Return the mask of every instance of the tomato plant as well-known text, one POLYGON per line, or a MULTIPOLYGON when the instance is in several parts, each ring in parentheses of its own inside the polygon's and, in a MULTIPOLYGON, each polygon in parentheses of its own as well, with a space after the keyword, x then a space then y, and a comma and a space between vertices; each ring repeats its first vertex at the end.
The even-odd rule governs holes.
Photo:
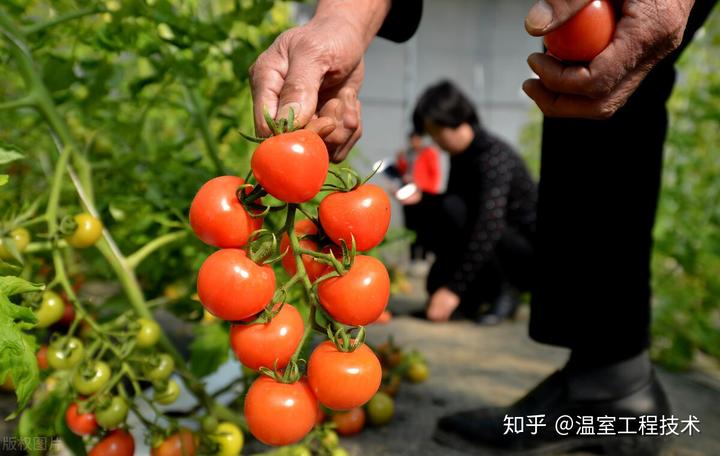
POLYGON ((303 380, 287 384, 265 376, 262 376, 255 380, 246 395, 244 410, 249 429, 256 438, 262 442, 271 445, 285 445, 297 442, 305 436, 315 424, 318 408, 316 399, 307 382, 303 380))
MULTIPOLYGON (((298 221, 295 225, 294 230, 299 238, 299 248, 318 251, 318 244, 310 237, 318 235, 318 230, 316 225, 313 221, 305 219, 298 221)), ((296 260, 290 245, 290 241, 288 236, 285 232, 281 240, 280 247, 280 252, 288 252, 282 259, 282 265, 290 276, 294 276, 297 272, 296 260)), ((302 259, 306 272, 310 280, 314 281, 326 271, 328 265, 307 254, 303 254, 302 259)))
POLYGON ((67 409, 65 416, 66 422, 67 425, 72 432, 78 435, 92 435, 97 429, 97 423, 95 415, 89 412, 83 413, 79 412, 79 407, 77 403, 72 403, 67 409))
POLYGON ((157 322, 153 320, 145 318, 141 318, 137 320, 139 327, 136 338, 136 344, 138 347, 145 348, 151 347, 155 345, 159 339, 161 330, 157 322))
POLYGON ((151 450, 151 456, 193 456, 196 454, 197 446, 197 437, 189 430, 183 429, 171 435, 151 450))
POLYGON ((110 432, 91 449, 88 456, 133 456, 135 451, 135 445, 134 438, 126 430, 118 429, 110 432))
POLYGON ((419 361, 413 361, 409 366, 406 375, 409 380, 413 383, 422 383, 428 378, 429 374, 429 369, 426 363, 419 361))
POLYGON ((366 415, 363 409, 358 407, 344 412, 333 413, 332 420, 336 427, 337 433, 344 436, 350 436, 359 433, 364 427, 366 419, 366 415))
POLYGON ((282 201, 290 203, 299 203, 309 201, 319 192, 327 176, 329 161, 328 151, 322 139, 314 132, 307 130, 299 130, 273 136, 262 142, 253 155, 251 163, 253 174, 259 183, 269 194, 282 201))
POLYGON ((22 253, 30 242, 30 234, 28 230, 24 228, 18 228, 13 230, 6 236, 0 237, 0 259, 8 259, 13 258, 12 249, 19 253, 22 253), (12 248, 7 246, 12 242, 12 248))
POLYGON ((390 422, 394 414, 394 402, 391 396, 383 392, 377 392, 366 405, 367 417, 371 424, 378 426, 384 425, 390 422))
POLYGON ((49 367, 47 356, 48 352, 48 345, 41 345, 36 354, 37 363, 39 369, 44 370, 48 369, 49 367))
POLYGON ((172 403, 176 401, 180 394, 180 388, 178 384, 173 380, 169 380, 163 387, 155 389, 154 401, 160 404, 167 405, 172 403))
POLYGON ((160 354, 150 361, 145 367, 145 377, 151 381, 157 381, 166 380, 172 373, 175 367, 174 359, 169 354, 160 354))
POLYGON ((366 325, 376 321, 386 308, 390 294, 390 280, 385 266, 378 260, 369 256, 357 255, 351 267, 344 275, 326 280, 318 285, 318 297, 323 308, 338 322, 348 325, 366 325))
POLYGON ((272 267, 259 265, 250 259, 244 251, 236 249, 222 249, 212 254, 202 265, 198 274, 197 287, 199 297, 204 307, 218 318, 231 321, 243 320, 256 314, 265 308, 270 302, 275 290, 275 275, 272 267), (242 296, 243 300, 238 300, 237 296, 242 296))
POLYGON ((365 404, 377 391, 381 383, 382 373, 380 362, 372 350, 363 343, 352 351, 346 352, 341 351, 329 340, 319 345, 310 356, 308 363, 308 380, 320 403, 333 410, 348 410, 365 404))
POLYGON ((217 452, 217 456, 235 456, 239 455, 243 447, 244 439, 242 432, 235 424, 228 422, 223 422, 218 424, 213 434, 212 439, 218 444, 219 448, 217 452))
POLYGON ((390 200, 383 189, 373 184, 363 184, 352 190, 345 192, 341 191, 331 193, 320 203, 319 210, 320 223, 327 234, 337 245, 344 241, 349 247, 354 239, 358 251, 367 251, 378 245, 383 239, 389 227, 391 214, 390 200))
POLYGON ((84 344, 78 339, 74 337, 66 339, 58 339, 49 346, 47 356, 49 366, 56 370, 69 369, 77 365, 82 360, 84 352, 84 344))
POLYGON ((561 26, 544 36, 545 45, 550 54, 562 60, 574 62, 590 62, 607 47, 612 40, 615 30, 615 16, 612 3, 608 0, 593 0, 561 26))
POLYGON ((127 416, 129 409, 127 402, 122 396, 114 396, 106 406, 96 410, 95 414, 97 422, 100 426, 106 429, 113 429, 124 422, 127 416))
POLYGON ((94 394, 102 388, 110 380, 111 374, 111 370, 107 363, 100 361, 94 361, 76 370, 72 381, 73 386, 78 393, 86 396, 94 394))
POLYGON ((255 370, 261 367, 274 368, 284 368, 290 360, 302 338, 304 331, 303 319, 298 310, 286 303, 268 323, 242 324, 233 325, 230 332, 230 343, 237 357, 243 365, 255 370))
POLYGON ((189 218, 191 226, 196 235, 205 243, 220 248, 239 248, 245 246, 251 234, 262 226, 262 218, 253 218, 241 203, 237 195, 245 182, 242 178, 231 176, 221 176, 211 179, 202 186, 194 198, 190 207, 189 218))
POLYGON ((35 313, 38 321, 37 323, 39 328, 45 328, 55 323, 61 319, 64 313, 64 304, 59 295, 51 291, 47 291, 42 294, 42 300, 39 307, 35 313))

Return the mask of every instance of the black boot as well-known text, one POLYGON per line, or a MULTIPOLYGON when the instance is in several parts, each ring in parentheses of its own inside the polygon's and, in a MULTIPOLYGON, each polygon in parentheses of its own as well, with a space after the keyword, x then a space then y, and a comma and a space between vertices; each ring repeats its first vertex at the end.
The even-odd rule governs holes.
POLYGON ((489 310, 477 317, 477 323, 483 325, 496 325, 509 318, 513 318, 515 315, 520 302, 520 295, 518 291, 513 288, 504 287, 502 292, 500 294, 493 302, 489 310))
MULTIPOLYGON (((476 454, 504 454, 549 455, 581 450, 598 450, 613 456, 647 456, 659 454, 663 439, 658 435, 641 435, 638 429, 641 415, 657 417, 657 430, 659 435, 662 416, 670 416, 670 408, 664 392, 655 376, 645 353, 611 366, 577 371, 570 366, 551 375, 520 400, 508 407, 470 410, 445 416, 439 420, 434 437, 441 444, 476 454), (633 435, 598 435, 601 431, 600 422, 608 419, 598 417, 615 418, 612 427, 616 433, 622 431, 637 432, 633 435), (576 434, 583 424, 580 417, 591 417, 594 436, 576 434), (507 423, 516 419, 523 422, 523 432, 509 433, 507 423), (556 422, 566 422, 568 416, 573 426, 562 436, 556 429, 556 422), (546 425, 537 427, 533 436, 532 420, 546 425), (528 418, 534 415, 545 416, 541 422, 539 418, 528 418)), ((520 431, 516 425, 513 430, 520 431)), ((605 427, 605 433, 611 428, 605 427)))

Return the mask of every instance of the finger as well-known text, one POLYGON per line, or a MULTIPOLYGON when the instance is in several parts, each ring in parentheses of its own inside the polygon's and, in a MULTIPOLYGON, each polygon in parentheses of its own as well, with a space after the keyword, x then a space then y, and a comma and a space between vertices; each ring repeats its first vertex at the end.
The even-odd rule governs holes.
POLYGON ((335 120, 329 117, 320 117, 314 116, 315 118, 310 121, 305 127, 307 129, 315 132, 323 139, 333 132, 336 128, 336 124, 335 120))
POLYGON ((592 0, 539 0, 530 9, 525 19, 525 26, 526 30, 530 35, 537 36, 542 36, 557 28, 565 22, 592 0))
POLYGON ((357 99, 355 111, 357 112, 357 124, 355 127, 353 132, 345 143, 336 149, 331 156, 332 161, 338 163, 344 160, 362 135, 363 129, 362 130, 361 104, 357 99))
POLYGON ((523 84, 523 90, 538 106, 546 117, 562 117, 596 119, 600 120, 612 117, 618 109, 622 107, 643 78, 634 76, 627 79, 609 96, 602 99, 594 99, 578 95, 561 94, 547 89, 540 80, 534 79, 526 80, 523 84))
POLYGON ((296 126, 303 127, 311 120, 316 110, 318 99, 318 93, 326 70, 325 66, 314 62, 314 57, 307 55, 301 50, 296 53, 290 53, 288 69, 279 95, 278 108, 275 119, 288 118, 291 109, 293 109, 296 126))
POLYGON ((539 78, 547 89, 559 93, 585 96, 590 98, 599 99, 606 97, 615 90, 617 85, 626 74, 627 70, 614 67, 610 68, 595 65, 588 67, 580 65, 566 64, 552 56, 545 54, 536 53, 530 55, 527 61, 530 67, 539 78))
POLYGON ((256 135, 260 137, 270 137, 271 132, 264 118, 265 109, 273 119, 277 112, 279 95, 283 87, 284 75, 287 70, 287 61, 278 50, 277 45, 273 44, 270 48, 260 55, 249 71, 252 97, 253 101, 253 113, 255 124, 256 135))

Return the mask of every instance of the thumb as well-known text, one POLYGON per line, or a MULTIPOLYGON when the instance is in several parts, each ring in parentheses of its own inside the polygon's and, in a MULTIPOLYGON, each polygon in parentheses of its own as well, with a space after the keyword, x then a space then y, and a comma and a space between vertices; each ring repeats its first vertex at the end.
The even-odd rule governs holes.
POLYGON ((318 100, 318 95, 325 72, 322 66, 305 59, 295 59, 291 57, 288 70, 278 99, 278 108, 276 119, 287 118, 292 108, 296 126, 303 127, 311 120, 316 111, 318 100))
POLYGON ((563 24, 589 3, 592 0, 538 0, 531 8, 525 20, 525 28, 530 35, 537 36, 545 35, 563 24))

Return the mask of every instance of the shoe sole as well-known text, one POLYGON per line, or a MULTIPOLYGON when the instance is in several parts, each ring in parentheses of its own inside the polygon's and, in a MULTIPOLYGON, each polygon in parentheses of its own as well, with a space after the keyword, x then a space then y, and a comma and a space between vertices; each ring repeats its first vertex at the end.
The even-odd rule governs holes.
POLYGON ((666 441, 664 437, 657 436, 611 436, 605 437, 569 438, 554 442, 541 443, 537 448, 527 449, 501 449, 489 447, 463 439, 456 434, 446 432, 438 429, 434 433, 432 437, 435 442, 447 447, 470 454, 475 454, 499 456, 511 455, 516 456, 555 456, 559 454, 592 449, 602 449, 602 454, 617 456, 659 456, 666 441))

